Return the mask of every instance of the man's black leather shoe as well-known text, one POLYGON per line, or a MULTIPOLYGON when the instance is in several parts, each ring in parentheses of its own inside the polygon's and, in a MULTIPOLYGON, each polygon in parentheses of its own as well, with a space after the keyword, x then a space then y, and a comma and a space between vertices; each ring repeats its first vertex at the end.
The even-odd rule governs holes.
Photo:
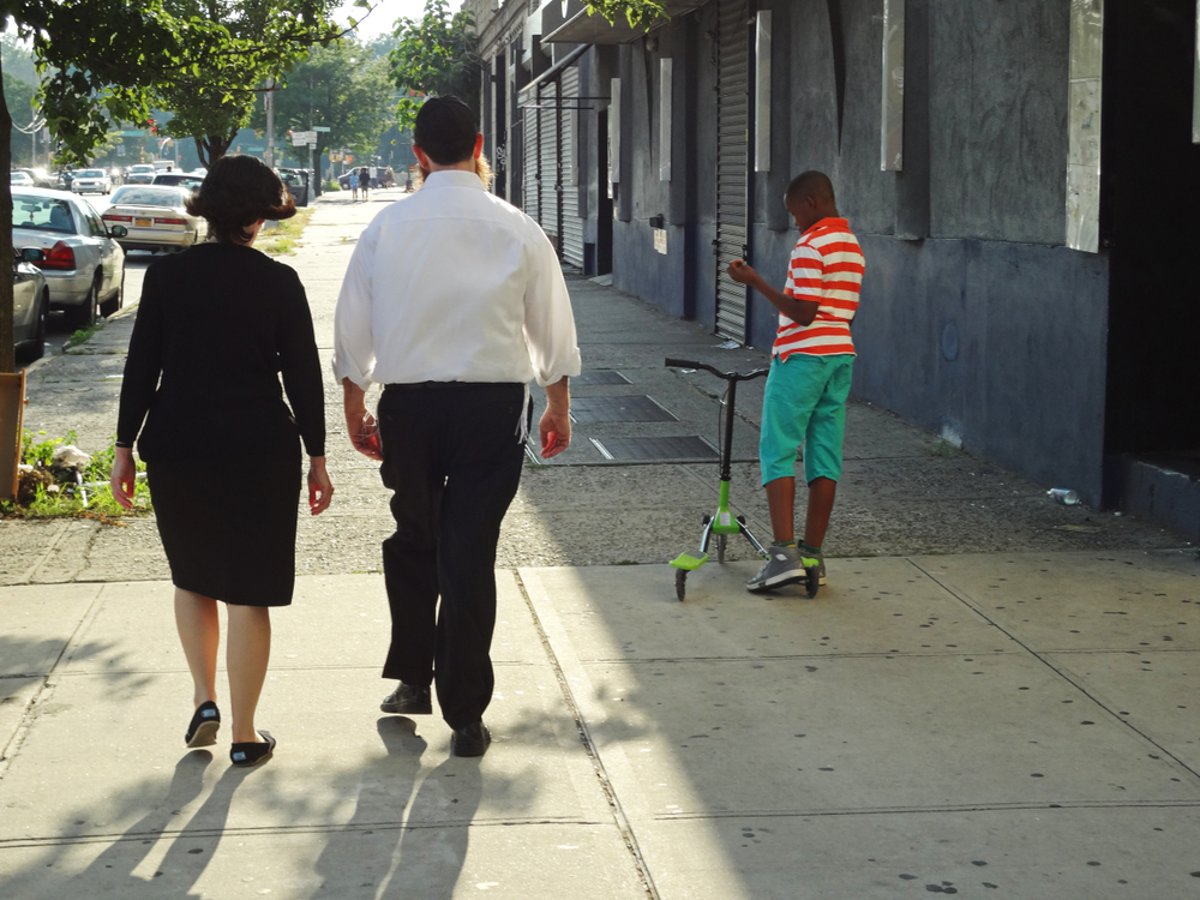
POLYGON ((396 689, 381 702, 380 708, 383 712, 408 715, 431 714, 432 710, 430 688, 426 686, 413 686, 401 682, 396 689))
POLYGON ((483 756, 491 742, 491 734, 481 720, 458 729, 454 729, 451 742, 451 755, 459 757, 478 757, 483 756))

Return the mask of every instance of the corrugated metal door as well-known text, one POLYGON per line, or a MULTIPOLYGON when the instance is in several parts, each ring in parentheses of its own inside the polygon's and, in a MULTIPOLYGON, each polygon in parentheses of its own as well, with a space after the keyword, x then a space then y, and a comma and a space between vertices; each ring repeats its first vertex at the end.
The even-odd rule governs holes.
POLYGON ((540 221, 540 207, 541 203, 540 184, 541 175, 540 164, 540 138, 539 119, 540 111, 537 107, 536 95, 532 92, 521 92, 521 102, 523 150, 522 209, 529 216, 540 221))
POLYGON ((719 9, 718 54, 718 98, 717 209, 715 251, 717 275, 716 334, 742 343, 746 341, 746 289, 727 276, 726 270, 731 260, 747 256, 748 216, 749 122, 749 45, 747 24, 749 13, 747 0, 722 0, 719 9))
POLYGON ((579 82, 579 69, 575 66, 569 66, 563 71, 560 82, 559 107, 560 111, 562 175, 561 191, 562 203, 562 258, 566 262, 582 269, 584 264, 584 232, 583 221, 579 214, 578 160, 579 82))
POLYGON ((540 109, 541 123, 539 137, 541 179, 540 183, 541 199, 539 222, 556 249, 560 258, 562 254, 561 201, 561 162, 559 137, 560 129, 560 118, 557 99, 558 85, 556 80, 539 86, 537 101, 540 109))

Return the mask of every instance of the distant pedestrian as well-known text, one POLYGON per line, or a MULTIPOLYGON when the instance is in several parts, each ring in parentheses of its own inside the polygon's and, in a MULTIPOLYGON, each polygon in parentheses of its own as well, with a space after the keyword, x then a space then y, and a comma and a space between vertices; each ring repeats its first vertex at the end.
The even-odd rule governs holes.
POLYGON ((546 390, 547 408, 538 425, 543 458, 565 451, 570 442, 569 379, 581 371, 570 299, 554 247, 534 220, 486 190, 475 169, 483 142, 469 107, 453 96, 426 99, 415 120, 413 148, 426 179, 408 200, 385 207, 361 235, 349 265, 336 308, 334 371, 343 384, 346 425, 355 449, 380 462, 383 482, 390 490, 396 532, 383 543, 383 566, 391 618, 391 643, 382 676, 401 682, 381 703, 382 711, 407 715, 432 713, 430 685, 434 682, 443 720, 452 728, 451 752, 457 756, 482 756, 491 740, 482 719, 495 687, 490 648, 496 613, 495 557, 501 522, 518 487, 531 412, 527 384, 533 378, 546 390), (367 412, 364 394, 371 383, 385 384, 376 419, 367 412))
POLYGON ((357 179, 360 192, 364 201, 368 200, 368 192, 371 180, 369 171, 367 167, 361 167, 358 172, 357 179))
POLYGON ((301 488, 301 440, 309 456, 308 505, 313 516, 328 508, 333 489, 324 464, 325 428, 322 376, 306 294, 294 270, 251 248, 265 220, 283 220, 295 214, 295 205, 277 174, 255 157, 226 155, 212 166, 199 190, 187 200, 188 211, 207 220, 209 240, 148 267, 122 381, 111 489, 123 508, 131 506, 135 482, 134 441, 144 460, 158 528, 175 586, 175 621, 193 680, 194 714, 184 737, 188 748, 212 745, 221 720, 215 683, 220 632, 217 601, 225 602, 228 614, 227 664, 232 717, 231 761, 238 766, 254 765, 272 756, 275 739, 255 727, 254 716, 268 667, 271 635, 270 608, 292 602, 298 502, 301 488))
POLYGON ((359 196, 358 181, 358 172, 355 170, 350 173, 348 180, 352 195, 352 201, 357 201, 359 196))
POLYGON ((733 260, 727 271, 735 281, 753 287, 779 311, 779 323, 764 397, 760 441, 761 478, 766 490, 774 539, 767 562, 747 584, 748 591, 759 592, 803 581, 806 567, 817 567, 824 584, 823 543, 842 471, 845 412, 856 354, 849 326, 857 311, 865 261, 858 241, 837 209, 832 183, 825 174, 812 170, 795 177, 785 193, 785 204, 801 234, 792 253, 785 288, 777 290, 743 260, 733 260), (806 480, 809 490, 804 538, 797 546, 794 523, 796 450, 803 443, 806 480))

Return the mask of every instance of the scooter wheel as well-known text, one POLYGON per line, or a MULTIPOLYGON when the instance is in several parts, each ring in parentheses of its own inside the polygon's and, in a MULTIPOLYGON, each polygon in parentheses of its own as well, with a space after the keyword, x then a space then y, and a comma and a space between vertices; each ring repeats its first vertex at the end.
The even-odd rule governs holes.
POLYGON ((806 584, 807 594, 808 598, 813 598, 817 595, 819 588, 819 566, 805 567, 806 584))
POLYGON ((727 535, 721 534, 717 536, 717 558, 718 562, 723 564, 725 561, 727 539, 727 535))
POLYGON ((683 602, 685 598, 687 571, 682 569, 676 569, 675 584, 677 600, 683 602))

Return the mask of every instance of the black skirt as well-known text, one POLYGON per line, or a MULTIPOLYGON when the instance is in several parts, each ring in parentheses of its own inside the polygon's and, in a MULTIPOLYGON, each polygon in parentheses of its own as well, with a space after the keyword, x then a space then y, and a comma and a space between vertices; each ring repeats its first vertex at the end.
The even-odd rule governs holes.
POLYGON ((294 589, 297 518, 301 486, 301 457, 298 439, 290 453, 239 464, 236 470, 202 459, 147 462, 147 478, 159 530, 175 587, 231 604, 264 607, 290 605, 294 589))

